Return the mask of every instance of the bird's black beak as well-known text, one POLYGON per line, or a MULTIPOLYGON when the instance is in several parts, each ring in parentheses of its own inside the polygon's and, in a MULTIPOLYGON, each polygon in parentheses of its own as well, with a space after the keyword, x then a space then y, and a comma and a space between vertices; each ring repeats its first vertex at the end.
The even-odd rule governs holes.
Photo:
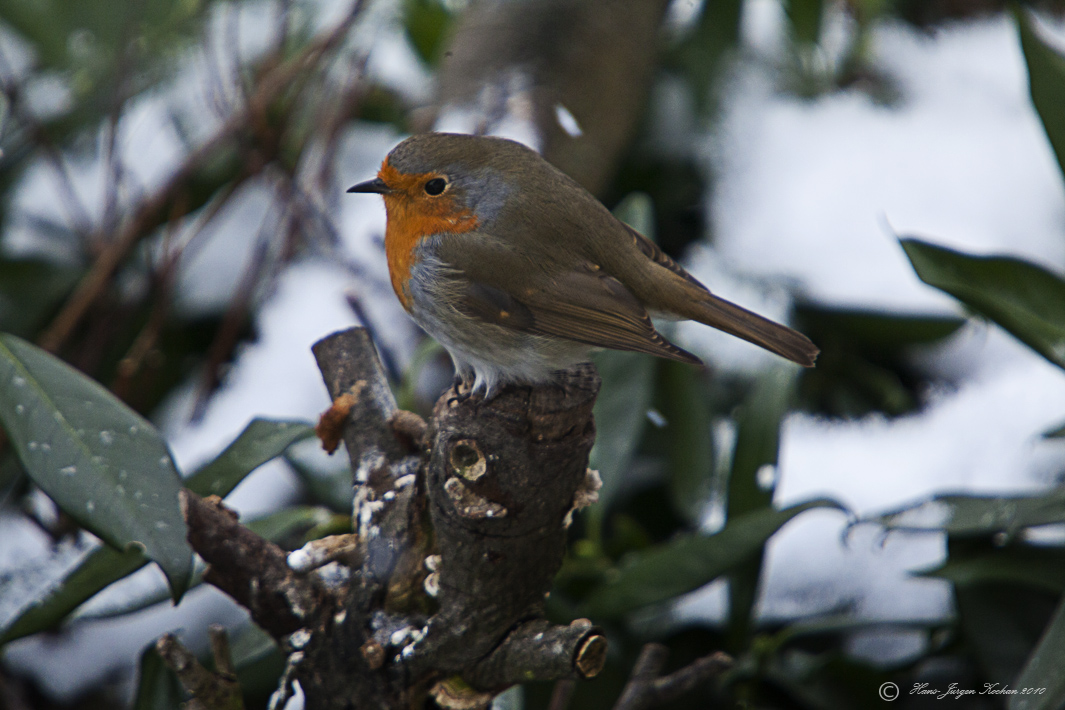
POLYGON ((352 193, 365 193, 388 194, 393 191, 379 177, 374 179, 359 183, 350 188, 345 192, 352 193))

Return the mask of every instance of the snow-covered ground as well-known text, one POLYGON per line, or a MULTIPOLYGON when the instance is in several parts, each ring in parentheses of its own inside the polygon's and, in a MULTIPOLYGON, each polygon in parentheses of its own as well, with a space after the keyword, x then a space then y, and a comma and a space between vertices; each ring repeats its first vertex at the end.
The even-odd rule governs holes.
MULTIPOLYGON (((1016 253, 1058 270, 1065 269, 1065 187, 1028 95, 1026 74, 1015 27, 1007 17, 942 28, 932 37, 893 23, 873 29, 871 50, 874 63, 895 81, 901 95, 898 105, 881 106, 856 89, 805 101, 775 90, 782 10, 775 0, 750 0, 745 22, 746 43, 759 60, 747 62, 726 93, 720 129, 702 139, 700 155, 713 164, 717 182, 709 205, 716 248, 694 250, 688 265, 720 294, 757 307, 757 297, 739 278, 784 279, 817 303, 921 313, 959 313, 955 302, 917 280, 894 236, 911 233, 968 251, 1016 253)), ((937 491, 1033 491, 1050 485, 1065 457, 1062 443, 1042 441, 1038 433, 1065 418, 1065 375, 992 326, 973 323, 923 357, 930 368, 949 373, 957 388, 936 393, 922 412, 891 420, 876 415, 845 423, 796 414, 787 419, 782 442, 777 503, 784 505, 820 495, 833 496, 862 514, 886 510, 937 491)), ((256 320, 260 339, 246 347, 200 423, 191 426, 181 414, 188 400, 177 397, 161 420, 180 465, 190 467, 219 451, 256 415, 313 419, 328 403, 308 348, 316 339, 355 322, 342 297, 353 287, 381 323, 396 324, 393 345, 402 350, 413 332, 386 287, 383 256, 372 239, 383 232, 383 211, 374 199, 341 198, 338 220, 346 251, 371 277, 361 284, 334 263, 303 262, 290 267, 256 320)), ((949 588, 943 581, 910 579, 907 572, 942 560, 943 540, 935 535, 881 537, 875 529, 857 528, 845 542, 841 513, 810 512, 792 522, 771 541, 759 610, 767 619, 846 608, 865 619, 932 619, 951 613, 949 588)), ((177 622, 172 611, 156 611, 114 633, 111 626, 94 624, 62 639, 20 641, 8 650, 7 661, 66 693, 89 679, 86 668, 48 661, 105 645, 114 658, 133 658, 145 644, 177 622)), ((338 168, 351 183, 371 177, 382 157, 402 137, 377 129, 352 129, 338 168)), ((750 348, 698 325, 681 325, 677 340, 725 368, 768 362, 750 348)), ((234 492, 235 504, 246 512, 264 510, 289 496, 293 483, 280 468, 266 468, 234 492)), ((716 584, 685 601, 683 614, 717 617, 723 607, 723 588, 716 584)), ((391 45, 384 63, 391 77, 412 75, 410 53, 391 45)), ((915 651, 916 640, 895 648, 899 654, 915 651)), ((883 656, 882 645, 855 650, 883 656)))

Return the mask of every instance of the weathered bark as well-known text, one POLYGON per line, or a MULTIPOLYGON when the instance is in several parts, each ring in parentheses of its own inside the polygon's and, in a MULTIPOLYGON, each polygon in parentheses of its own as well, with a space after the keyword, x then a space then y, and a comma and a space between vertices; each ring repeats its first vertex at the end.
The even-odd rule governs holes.
POLYGON ((573 510, 593 499, 599 478, 586 467, 595 432, 591 414, 600 379, 589 364, 565 372, 549 387, 507 387, 488 400, 450 390, 438 401, 428 428, 417 416, 398 411, 369 338, 362 329, 352 329, 321 340, 313 349, 335 405, 320 428, 340 427, 354 473, 354 535, 316 543, 290 556, 242 527, 220 502, 185 496, 190 543, 212 565, 206 578, 250 609, 254 619, 289 650, 290 679, 298 680, 311 710, 351 708, 419 708, 431 694, 443 707, 483 707, 495 693, 517 682, 595 676, 605 661, 606 638, 585 619, 561 627, 543 619, 543 602, 564 555, 567 525, 573 510))

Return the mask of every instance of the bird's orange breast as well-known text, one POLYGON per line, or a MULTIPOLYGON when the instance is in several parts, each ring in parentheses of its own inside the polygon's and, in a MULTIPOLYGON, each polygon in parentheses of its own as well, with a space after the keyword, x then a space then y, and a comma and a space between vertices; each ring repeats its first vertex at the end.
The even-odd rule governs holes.
POLYGON ((424 183, 438 175, 432 173, 420 174, 404 174, 393 168, 386 161, 378 175, 393 192, 383 195, 387 220, 385 238, 386 255, 392 284, 395 292, 406 310, 411 311, 411 296, 409 285, 411 270, 417 261, 416 248, 422 240, 432 235, 470 232, 478 226, 479 220, 471 210, 457 204, 448 192, 438 196, 427 195, 424 191, 424 183))

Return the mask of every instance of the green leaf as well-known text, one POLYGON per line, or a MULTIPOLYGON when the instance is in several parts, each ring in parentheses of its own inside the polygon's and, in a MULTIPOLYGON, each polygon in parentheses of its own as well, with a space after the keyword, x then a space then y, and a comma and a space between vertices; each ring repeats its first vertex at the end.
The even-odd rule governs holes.
POLYGON ((285 660, 287 656, 269 634, 253 623, 249 623, 231 633, 231 652, 239 683, 245 698, 268 697, 278 686, 280 677, 285 666, 285 660))
POLYGON ((176 602, 187 588, 192 569, 193 554, 185 539, 186 528, 177 497, 182 484, 165 443, 153 426, 98 384, 51 355, 12 335, 0 335, 0 419, 22 464, 33 481, 82 526, 118 549, 140 548, 161 567, 170 584, 176 602))
POLYGON ((1045 431, 1042 435, 1045 438, 1065 438, 1065 422, 1056 425, 1045 431))
POLYGON ((1065 172, 1065 57, 1042 40, 1034 29, 1029 14, 1018 10, 1015 15, 1017 21, 1021 45, 1027 65, 1032 100, 1056 156, 1060 168, 1065 172))
POLYGON ((987 536, 1002 532, 1012 536, 1026 527, 1065 522, 1065 487, 1060 487, 1041 495, 1018 496, 942 495, 896 510, 867 518, 861 522, 875 522, 890 530, 927 531, 942 531, 954 536, 987 536))
POLYGON ((79 275, 79 269, 54 264, 43 260, 13 259, 0 258, 0 330, 28 337, 38 328, 50 312, 75 284, 79 275))
POLYGON ((441 0, 405 0, 405 30, 411 44, 424 63, 433 65, 439 57, 443 41, 451 22, 451 16, 441 0))
POLYGON ((658 409, 666 420, 664 433, 668 440, 669 480, 669 491, 673 506, 693 527, 699 520, 709 497, 713 478, 714 456, 711 409, 707 392, 698 370, 686 364, 670 361, 660 361, 659 368, 658 409))
POLYGON ((776 480, 775 468, 778 456, 780 425, 794 397, 798 367, 779 366, 759 378, 751 392, 737 413, 737 436, 729 484, 727 519, 771 506, 776 480), (766 475, 766 467, 771 467, 774 471, 771 477, 766 475))
MULTIPOLYGON (((726 520, 731 521, 759 511, 772 511, 772 499, 777 479, 776 466, 778 457, 781 423, 794 397, 798 368, 793 366, 778 366, 760 377, 736 414, 737 434, 729 481, 726 520)), ((753 608, 757 597, 758 581, 761 575, 763 548, 759 550, 745 562, 737 566, 729 576, 729 590, 730 642, 733 649, 747 647, 753 608)))
POLYGON ((1021 694, 1008 696, 1007 710, 1055 710, 1061 708, 1065 702, 1065 675, 1062 671, 1065 666, 1065 598, 1059 604, 1050 622, 1019 676, 1011 687, 1019 689, 1033 688, 1045 688, 1046 691, 1037 695, 1021 694))
POLYGON ((804 332, 823 349, 815 369, 806 371, 801 378, 801 396, 807 408, 843 418, 856 418, 872 412, 882 412, 890 416, 898 416, 917 409, 921 399, 922 384, 929 376, 914 366, 911 349, 916 345, 932 343, 951 335, 967 322, 961 317, 893 313, 881 310, 848 308, 829 308, 804 304, 796 308, 796 314, 804 332))
POLYGON ((182 706, 186 699, 186 695, 177 676, 169 668, 158 654, 153 644, 144 650, 140 659, 138 685, 133 705, 133 710, 174 710, 182 706))
POLYGON ((811 44, 817 44, 820 36, 823 12, 823 0, 789 0, 785 3, 787 15, 792 29, 792 36, 796 41, 811 44))
POLYGON ((615 217, 653 241, 656 239, 655 228, 654 202, 648 194, 636 191, 628 194, 617 204, 613 210, 615 217))
POLYGON ((306 530, 325 523, 333 519, 334 514, 326 508, 315 506, 297 506, 284 509, 248 522, 246 526, 257 535, 273 542, 277 542, 300 530, 306 530))
POLYGON ((951 335, 964 325, 966 320, 958 316, 902 313, 871 309, 836 307, 808 304, 803 304, 795 309, 805 328, 812 331, 816 342, 838 339, 842 333, 847 341, 862 349, 879 350, 889 349, 896 350, 909 346, 933 343, 951 335))
POLYGON ((258 662, 268 656, 278 653, 280 649, 274 638, 256 624, 250 623, 233 632, 231 642, 231 654, 234 666, 238 669, 258 662))
POLYGON ((0 645, 56 626, 79 606, 104 588, 136 571, 148 563, 149 559, 136 549, 120 551, 104 545, 92 552, 51 591, 13 620, 7 628, 0 628, 0 645))
POLYGON ((602 351, 592 356, 603 383, 593 411, 597 429, 597 437, 590 456, 590 466, 600 472, 603 484, 599 494, 599 508, 605 510, 613 500, 621 486, 647 422, 647 412, 650 405, 654 382, 655 359, 644 354, 620 351, 602 351))
MULTIPOLYGON (((101 547, 91 553, 56 586, 4 628, 0 627, 0 644, 55 627, 82 604, 105 588, 138 570, 150 561, 136 549, 120 551, 110 547, 101 547)), ((188 487, 200 495, 226 495, 248 474, 260 465, 282 453, 290 444, 313 434, 313 429, 301 422, 288 422, 257 419, 250 423, 232 444, 216 458, 187 480, 188 487)), ((248 527, 267 539, 275 540, 301 526, 309 527, 319 524, 328 517, 326 512, 316 508, 296 507, 249 522, 248 527)), ((134 599, 126 611, 133 611, 161 601, 152 593, 142 599, 134 599)))
POLYGON ((910 238, 899 240, 919 277, 925 282, 948 293, 995 322, 1059 367, 1065 367, 1065 281, 1056 275, 1032 263, 1011 257, 977 257, 910 238))
POLYGON ((1025 664, 1053 616, 1058 603, 1057 595, 1048 594, 1041 590, 1009 584, 995 584, 959 587, 955 589, 955 603, 960 639, 972 655, 981 674, 989 682, 1014 687, 1025 664))
POLYGON ((647 605, 668 601, 680 595, 700 588, 755 555, 773 534, 798 514, 814 508, 828 508, 847 511, 841 504, 828 499, 819 499, 780 510, 766 509, 746 514, 733 520, 720 532, 713 535, 691 534, 681 535, 666 543, 632 553, 623 558, 621 565, 608 576, 608 581, 590 594, 583 613, 595 616, 615 617, 647 605))
POLYGON ((294 447, 286 452, 285 459, 300 479, 308 495, 312 501, 326 506, 338 513, 350 514, 352 510, 353 483, 350 467, 347 462, 330 460, 323 461, 324 452, 315 444, 308 442, 308 444, 294 447))
POLYGON ((201 496, 214 495, 225 497, 248 475, 258 467, 282 454, 293 443, 314 435, 314 428, 303 422, 254 419, 220 455, 200 469, 186 480, 186 487, 201 496))
POLYGON ((717 96, 727 58, 734 53, 740 41, 743 1, 739 0, 718 0, 701 4, 701 13, 693 30, 679 43, 670 49, 665 58, 666 65, 685 80, 696 100, 696 108, 702 115, 711 114, 717 109, 717 96))
POLYGON ((958 586, 969 586, 994 582, 1003 582, 1039 588, 1056 593, 1065 592, 1065 552, 1062 548, 1025 545, 1011 545, 1003 548, 970 555, 960 555, 952 553, 946 562, 935 568, 918 572, 919 576, 945 579, 958 586))

